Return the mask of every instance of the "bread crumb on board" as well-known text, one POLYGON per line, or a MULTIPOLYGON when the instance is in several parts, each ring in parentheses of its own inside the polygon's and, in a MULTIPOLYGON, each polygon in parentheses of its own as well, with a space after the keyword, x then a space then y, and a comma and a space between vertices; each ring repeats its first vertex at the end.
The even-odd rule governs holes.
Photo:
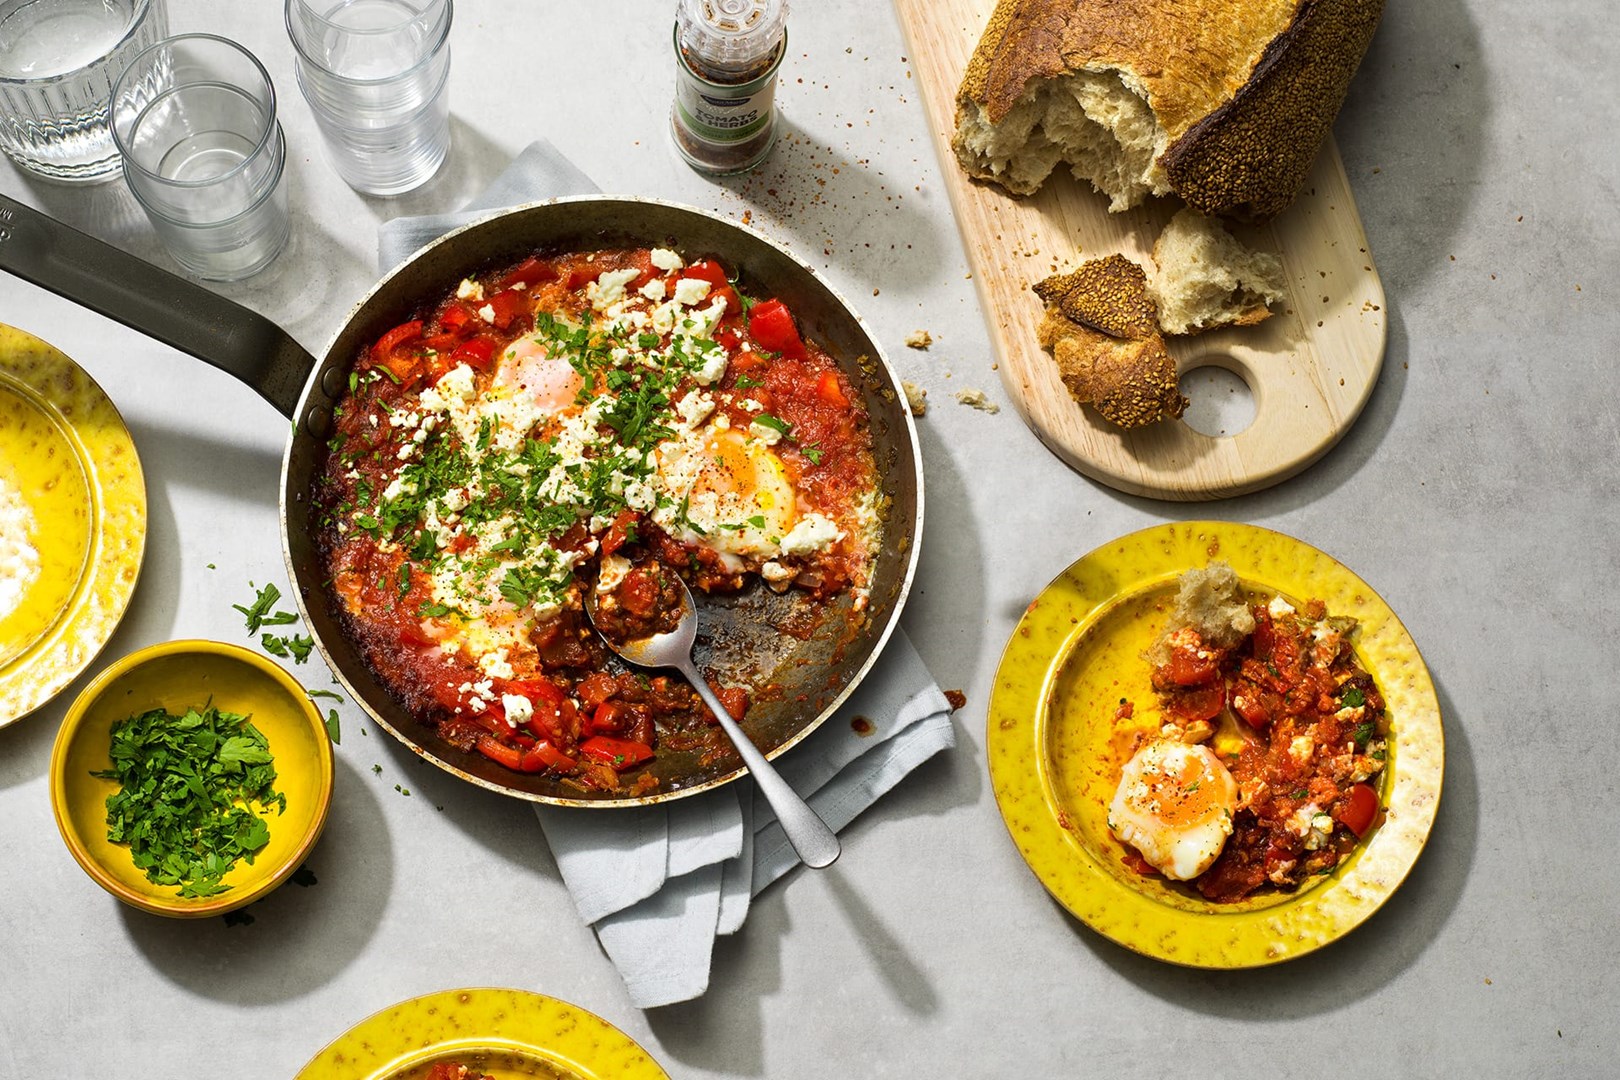
POLYGON ((933 339, 928 330, 920 329, 913 332, 905 338, 904 343, 907 347, 922 350, 928 349, 933 344, 933 339))
POLYGON ((927 390, 912 382, 902 380, 902 387, 911 414, 915 417, 923 417, 927 410, 927 390))
POLYGON ((959 391, 954 395, 957 401, 972 408, 991 414, 999 413, 1000 406, 989 400, 982 390, 970 388, 959 391))

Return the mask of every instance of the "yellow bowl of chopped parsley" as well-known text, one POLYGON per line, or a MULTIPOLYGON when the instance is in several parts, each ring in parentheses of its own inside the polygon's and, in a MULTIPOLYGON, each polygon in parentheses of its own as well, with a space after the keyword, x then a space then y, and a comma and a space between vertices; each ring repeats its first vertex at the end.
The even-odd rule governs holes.
POLYGON ((320 713, 298 682, 271 660, 234 644, 184 639, 152 646, 128 655, 102 671, 72 704, 58 733, 52 754, 51 795, 55 820, 70 851, 88 875, 117 899, 157 915, 188 918, 218 915, 262 898, 295 872, 315 845, 327 817, 333 779, 333 751, 320 713))

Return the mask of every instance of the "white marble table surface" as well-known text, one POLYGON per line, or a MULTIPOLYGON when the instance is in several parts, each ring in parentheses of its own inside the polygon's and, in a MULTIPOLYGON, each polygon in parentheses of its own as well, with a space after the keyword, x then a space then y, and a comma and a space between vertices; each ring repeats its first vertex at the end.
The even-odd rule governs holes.
MULTIPOLYGON (((528 807, 453 781, 349 715, 330 825, 311 861, 319 886, 281 889, 246 927, 164 921, 122 907, 81 874, 55 833, 44 779, 53 732, 72 693, 0 734, 0 1076, 285 1078, 344 1027, 401 998, 460 985, 537 989, 594 1010, 628 1031, 678 1077, 1160 1076, 1181 1065, 1208 1076, 1250 1076, 1277 1068, 1378 1076, 1612 1077, 1620 990, 1615 753, 1620 467, 1617 289, 1620 284, 1620 72, 1602 5, 1463 0, 1391 5, 1336 130, 1389 301, 1390 339, 1382 378, 1363 416, 1341 444, 1302 476, 1263 493, 1209 505, 1178 505, 1120 496, 1064 468, 1006 407, 994 416, 955 404, 953 391, 975 386, 1006 406, 899 28, 887 4, 832 0, 798 5, 781 95, 788 135, 758 175, 715 183, 681 165, 664 133, 672 85, 668 3, 462 0, 454 29, 453 158, 428 186, 393 201, 356 196, 330 170, 294 81, 278 3, 170 0, 173 28, 228 33, 264 59, 281 91, 295 229, 290 248, 258 279, 222 288, 318 350, 372 280, 379 222, 458 207, 534 136, 545 135, 608 190, 656 194, 744 217, 794 247, 857 303, 933 406, 920 424, 930 518, 905 627, 943 686, 964 688, 957 751, 927 764, 847 831, 845 857, 828 873, 797 872, 761 896, 743 933, 719 945, 706 998, 645 1014, 633 1008, 591 933, 576 918, 528 807), (1262 523, 1329 550, 1381 591, 1421 646, 1439 691, 1448 739, 1444 798, 1429 847, 1404 887, 1368 924, 1334 947, 1277 968, 1234 974, 1187 971, 1138 957, 1093 934, 1051 901, 1008 841, 985 774, 983 724, 991 676, 1005 638, 1029 599, 1070 561, 1116 534, 1195 515, 1262 523), (468 896, 530 929, 497 935, 458 912, 468 896), (899 344, 919 327, 938 342, 925 354, 899 344)), ((151 515, 145 568, 130 611, 102 659, 180 635, 240 640, 248 580, 283 584, 275 494, 287 422, 231 377, 3 274, 0 317, 62 347, 97 378, 123 411, 146 466, 151 515)), ((0 189, 142 256, 165 260, 121 182, 82 191, 34 182, 0 163, 0 189)))

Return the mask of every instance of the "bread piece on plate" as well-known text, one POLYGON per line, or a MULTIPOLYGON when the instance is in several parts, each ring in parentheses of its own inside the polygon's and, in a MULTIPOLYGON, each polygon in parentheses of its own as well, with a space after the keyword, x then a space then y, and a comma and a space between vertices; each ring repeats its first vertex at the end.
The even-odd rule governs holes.
POLYGON ((1177 370, 1152 317, 1143 269, 1119 254, 1087 263, 1070 274, 1052 276, 1033 287, 1047 305, 1046 315, 1038 329, 1038 342, 1053 355, 1064 384, 1077 401, 1090 404, 1109 422, 1127 430, 1183 414, 1188 400, 1179 392, 1177 370))
POLYGON ((1173 216, 1155 243, 1153 254, 1154 267, 1148 273, 1147 292, 1157 310, 1158 325, 1166 333, 1180 335, 1223 325, 1253 325, 1271 316, 1270 306, 1286 296, 1286 283, 1281 261, 1274 255, 1247 249, 1217 221, 1186 208, 1173 216))
POLYGON ((1308 174, 1382 14, 1383 0, 999 0, 958 90, 955 150, 965 171, 1021 194, 1033 193, 1061 161, 1111 199, 1110 210, 1126 210, 1150 195, 1176 194, 1202 213, 1255 221, 1268 219, 1289 205, 1308 174))
POLYGON ((1181 628, 1192 627, 1203 640, 1219 648, 1231 648, 1255 631, 1255 621, 1243 591, 1242 582, 1229 564, 1217 561, 1202 569, 1190 569, 1180 576, 1174 607, 1163 631, 1146 654, 1153 666, 1160 666, 1169 659, 1169 639, 1181 628))

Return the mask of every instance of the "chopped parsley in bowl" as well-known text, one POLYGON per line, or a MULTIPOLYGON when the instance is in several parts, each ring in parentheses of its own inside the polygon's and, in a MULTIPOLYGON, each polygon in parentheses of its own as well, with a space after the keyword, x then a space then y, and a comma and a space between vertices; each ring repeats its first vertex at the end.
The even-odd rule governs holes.
POLYGON ((330 802, 333 773, 332 747, 322 718, 302 687, 273 661, 232 644, 193 640, 163 643, 130 654, 101 672, 71 705, 56 738, 51 765, 51 798, 57 825, 71 853, 90 877, 119 900, 155 914, 178 917, 219 915, 263 897, 297 871, 322 832, 330 802))

